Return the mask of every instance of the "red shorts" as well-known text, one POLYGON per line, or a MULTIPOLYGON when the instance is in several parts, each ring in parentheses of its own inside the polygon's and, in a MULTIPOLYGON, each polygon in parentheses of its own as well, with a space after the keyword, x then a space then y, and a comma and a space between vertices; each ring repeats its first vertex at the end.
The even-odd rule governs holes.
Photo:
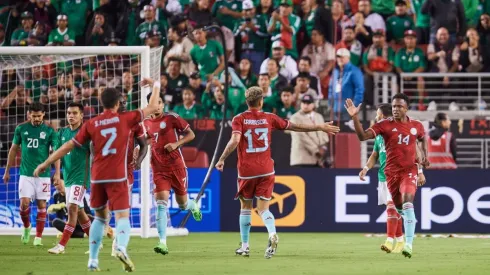
POLYGON ((252 200, 254 197, 266 200, 270 200, 272 197, 273 188, 275 183, 275 175, 270 175, 268 176, 260 177, 249 179, 238 179, 237 183, 238 187, 238 191, 235 197, 236 200, 240 197, 246 200, 252 200))
POLYGON ((185 168, 164 172, 157 172, 153 174, 153 179, 155 186, 154 193, 173 190, 177 196, 178 195, 183 196, 187 194, 188 178, 187 169, 185 168))
POLYGON ((129 189, 128 185, 126 181, 121 181, 123 182, 91 184, 90 197, 90 202, 91 208, 96 209, 100 209, 104 207, 108 202, 109 209, 112 211, 122 210, 126 210, 130 208, 129 201, 129 189))
POLYGON ((387 184, 394 203, 399 208, 403 203, 402 194, 410 194, 415 195, 417 188, 417 182, 418 170, 416 165, 414 168, 396 174, 392 176, 387 176, 387 184))
POLYGON ((129 168, 127 172, 127 179, 128 185, 132 186, 134 182, 134 180, 133 169, 131 168, 129 168))

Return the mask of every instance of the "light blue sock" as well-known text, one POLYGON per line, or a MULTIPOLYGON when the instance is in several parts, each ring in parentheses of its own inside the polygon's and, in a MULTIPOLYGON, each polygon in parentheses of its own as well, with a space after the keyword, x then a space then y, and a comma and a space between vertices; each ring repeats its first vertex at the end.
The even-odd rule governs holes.
POLYGON ((126 249, 128 245, 130 237, 130 233, 131 227, 130 223, 129 218, 125 217, 127 218, 121 218, 116 221, 117 242, 117 247, 126 251, 126 249))
POLYGON ((157 216, 156 214, 157 229, 161 244, 162 243, 166 243, 166 238, 167 220, 167 201, 163 200, 157 200, 157 216))
POLYGON ((410 245, 412 245, 415 232, 416 223, 417 221, 415 215, 414 208, 412 203, 407 202, 403 204, 403 215, 404 221, 405 235, 406 243, 410 245))
POLYGON ((240 213, 239 219, 240 227, 240 232, 242 245, 246 243, 248 247, 251 224, 251 210, 249 209, 242 209, 240 213))
POLYGON ((105 220, 101 218, 96 216, 93 221, 90 228, 89 241, 89 259, 92 260, 98 260, 99 249, 103 235, 105 224, 105 220))
POLYGON ((188 199, 186 204, 185 206, 185 210, 193 210, 198 207, 197 206, 197 205, 195 201, 190 199, 188 199))
POLYGON ((261 213, 260 214, 261 217, 268 231, 269 235, 270 236, 275 233, 276 233, 275 223, 275 219, 273 214, 268 210, 266 210, 261 213))

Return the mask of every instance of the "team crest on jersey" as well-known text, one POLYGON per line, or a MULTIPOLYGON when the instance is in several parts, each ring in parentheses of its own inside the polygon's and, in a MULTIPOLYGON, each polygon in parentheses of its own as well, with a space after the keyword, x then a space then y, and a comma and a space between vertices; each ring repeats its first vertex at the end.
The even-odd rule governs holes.
POLYGON ((182 86, 182 81, 179 80, 177 84, 177 86, 182 86))
POLYGON ((161 122, 160 124, 160 128, 163 129, 166 127, 166 123, 165 122, 161 122))
POLYGON ((214 56, 213 52, 209 52, 210 57, 213 58, 214 56))
POLYGON ((68 34, 65 34, 64 37, 65 40, 68 40, 69 38, 68 34))
POLYGON ((46 135, 46 133, 45 132, 41 132, 40 134, 40 138, 43 139, 45 139, 46 135))
POLYGON ((415 128, 411 128, 410 131, 411 134, 415 136, 416 134, 417 136, 417 129, 415 128))
POLYGON ((418 62, 420 59, 421 58, 417 55, 415 56, 414 56, 413 60, 414 58, 414 62, 418 62))

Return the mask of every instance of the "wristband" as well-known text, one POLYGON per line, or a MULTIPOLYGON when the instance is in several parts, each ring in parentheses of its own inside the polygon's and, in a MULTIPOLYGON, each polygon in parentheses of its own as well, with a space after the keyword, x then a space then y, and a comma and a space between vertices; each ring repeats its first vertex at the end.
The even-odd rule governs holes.
POLYGON ((423 169, 421 168, 418 169, 418 174, 419 174, 423 173, 423 169))
POLYGON ((363 170, 366 170, 366 172, 370 170, 366 165, 365 167, 364 165, 363 170))
POLYGON ((154 81, 153 87, 155 87, 159 89, 160 90, 161 85, 160 81, 156 81, 155 83, 154 81))

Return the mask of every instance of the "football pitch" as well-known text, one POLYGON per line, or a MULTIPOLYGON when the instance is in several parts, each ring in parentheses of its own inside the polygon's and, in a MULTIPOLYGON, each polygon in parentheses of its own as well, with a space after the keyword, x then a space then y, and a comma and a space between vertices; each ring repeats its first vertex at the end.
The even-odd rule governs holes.
MULTIPOLYGON (((152 252, 157 239, 142 239, 138 237, 131 237, 129 252, 136 267, 135 274, 306 274, 439 274, 443 275, 454 274, 489 274, 490 266, 490 239, 454 239, 416 238, 414 244, 414 256, 410 259, 405 258, 400 254, 386 254, 378 248, 385 238, 368 238, 360 234, 294 233, 279 233, 280 241, 276 255, 270 260, 264 259, 263 255, 267 240, 267 233, 251 233, 251 254, 249 258, 234 255, 234 251, 238 247, 239 233, 212 233, 202 234, 192 233, 186 237, 169 237, 168 242, 170 254, 165 256, 152 252)), ((30 245, 22 245, 18 236, 0 236, 0 258, 1 274, 27 274, 31 275, 50 274, 65 274, 70 275, 87 274, 86 268, 88 256, 83 254, 88 248, 88 239, 71 239, 64 255, 51 255, 46 252, 56 241, 55 237, 43 237, 43 247, 32 247, 32 237, 30 245)), ((100 256, 100 267, 103 274, 123 274, 120 262, 110 256, 111 248, 111 241, 105 237, 100 256)))

